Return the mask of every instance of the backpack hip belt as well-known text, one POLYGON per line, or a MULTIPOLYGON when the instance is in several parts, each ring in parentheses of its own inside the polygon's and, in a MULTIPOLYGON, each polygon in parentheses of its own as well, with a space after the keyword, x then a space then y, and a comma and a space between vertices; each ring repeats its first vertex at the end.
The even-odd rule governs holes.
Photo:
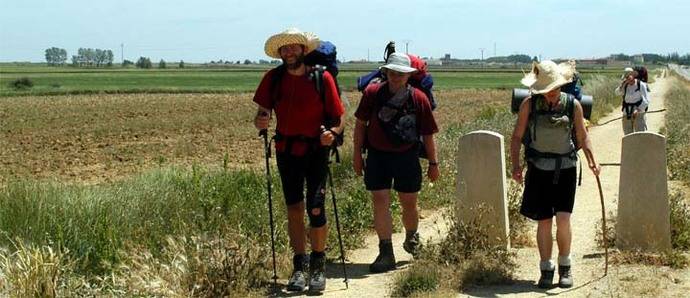
POLYGON ((525 154, 526 158, 549 159, 555 159, 555 166, 554 175, 552 183, 554 184, 558 184, 562 162, 562 158, 565 157, 569 158, 573 160, 577 160, 577 154, 575 149, 570 152, 561 154, 557 153, 546 152, 542 152, 530 147, 525 147, 525 154))
POLYGON ((621 110, 625 112, 626 115, 626 119, 630 119, 635 108, 640 106, 641 105, 643 100, 641 99, 633 103, 628 103, 624 101, 623 100, 622 108, 621 110))
POLYGON ((302 135, 294 135, 288 136, 284 135, 277 131, 273 138, 274 141, 277 142, 285 141, 285 152, 291 155, 293 145, 295 142, 299 142, 304 143, 308 145, 308 152, 312 152, 319 148, 320 142, 320 137, 309 137, 302 135))

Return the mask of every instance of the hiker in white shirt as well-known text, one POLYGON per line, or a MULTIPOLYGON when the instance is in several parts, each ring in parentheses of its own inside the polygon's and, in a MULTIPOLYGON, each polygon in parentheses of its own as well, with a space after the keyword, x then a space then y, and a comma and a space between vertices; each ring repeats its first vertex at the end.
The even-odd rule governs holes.
POLYGON ((631 68, 626 68, 621 83, 616 89, 616 94, 623 96, 622 110, 624 114, 623 119, 623 130, 625 135, 634 132, 647 130, 646 118, 646 114, 650 101, 647 84, 636 77, 638 76, 636 71, 631 68))

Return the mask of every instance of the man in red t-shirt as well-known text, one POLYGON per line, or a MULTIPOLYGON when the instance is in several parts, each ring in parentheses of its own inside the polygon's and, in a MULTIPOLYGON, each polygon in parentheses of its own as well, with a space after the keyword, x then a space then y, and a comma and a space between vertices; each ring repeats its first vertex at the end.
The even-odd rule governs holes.
POLYGON ((424 92, 409 85, 408 80, 417 69, 411 67, 410 58, 405 54, 393 53, 389 57, 386 65, 381 67, 387 78, 387 82, 369 85, 365 90, 355 115, 357 119, 354 135, 354 143, 353 166, 356 174, 361 176, 364 166, 364 161, 361 153, 365 142, 367 149, 366 169, 364 169, 364 179, 367 190, 371 191, 373 196, 375 228, 379 238, 379 255, 369 268, 371 272, 384 272, 396 268, 391 240, 392 232, 392 219, 390 211, 390 191, 391 187, 398 192, 406 235, 403 247, 408 253, 415 255, 420 241, 417 231, 418 223, 417 194, 421 187, 422 176, 419 158, 420 150, 425 150, 429 161, 427 176, 433 182, 440 176, 433 134, 438 132, 430 102, 424 92))
POLYGON ((305 55, 319 46, 319 39, 314 35, 293 28, 268 38, 264 49, 268 56, 282 59, 282 65, 266 73, 257 89, 253 100, 258 104, 258 110, 255 120, 255 125, 258 130, 268 129, 271 117, 271 112, 275 110, 276 120, 276 131, 275 142, 277 162, 288 213, 288 234, 294 254, 293 261, 294 270, 289 280, 287 289, 291 291, 303 291, 309 279, 309 291, 318 292, 325 290, 325 248, 327 236, 327 227, 324 207, 325 203, 325 184, 327 172, 329 147, 344 130, 344 109, 333 78, 327 71, 323 73, 324 99, 317 90, 315 84, 308 76, 310 71, 303 62, 305 55), (305 234, 304 217, 305 203, 304 186, 306 180, 306 209, 310 223, 311 254, 308 259, 305 252, 305 234), (309 260, 309 278, 306 277, 306 261, 309 260))

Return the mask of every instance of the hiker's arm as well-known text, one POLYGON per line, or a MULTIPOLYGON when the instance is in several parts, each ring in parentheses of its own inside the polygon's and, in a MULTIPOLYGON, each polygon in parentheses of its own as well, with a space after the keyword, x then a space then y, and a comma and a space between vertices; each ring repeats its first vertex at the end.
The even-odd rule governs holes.
POLYGON ((518 114, 518 118, 511 138, 510 154, 511 158, 512 170, 512 178, 519 183, 522 183, 523 178, 522 173, 523 168, 520 162, 520 150, 522 143, 522 139, 528 125, 530 98, 526 98, 521 104, 518 114))
POLYGON ((599 165, 595 160, 593 154, 592 146, 585 124, 583 115, 583 110, 581 105, 578 101, 574 101, 575 105, 575 109, 574 114, 576 135, 578 144, 582 144, 582 149, 588 162, 588 166, 597 177, 601 169, 599 165))
POLYGON ((267 129, 268 129, 269 124, 271 115, 271 110, 263 107, 264 106, 258 105, 258 108, 257 113, 254 120, 255 127, 260 130, 267 129))
POLYGON ((645 83, 645 86, 641 86, 640 91, 642 99, 642 102, 638 108, 637 108, 639 112, 645 112, 650 102, 649 95, 647 90, 647 86, 645 83))
POLYGON ((344 114, 339 117, 338 124, 339 125, 331 127, 327 129, 322 124, 321 129, 322 131, 320 137, 320 141, 322 146, 328 146, 332 145, 334 141, 338 140, 341 146, 343 139, 337 140, 338 137, 342 138, 342 134, 344 130, 345 115, 344 114))
POLYGON ((362 149, 364 142, 366 127, 366 122, 360 119, 357 119, 355 125, 353 137, 353 167, 355 172, 358 176, 362 175, 363 166, 364 166, 362 154, 362 149))
POLYGON ((627 86, 626 80, 622 80, 618 87, 615 90, 615 94, 620 96, 624 95, 624 88, 628 87, 627 86))
POLYGON ((427 176, 432 182, 438 179, 440 175, 438 158, 437 157, 436 147, 434 139, 433 134, 428 135, 423 135, 422 137, 429 163, 428 167, 427 176))

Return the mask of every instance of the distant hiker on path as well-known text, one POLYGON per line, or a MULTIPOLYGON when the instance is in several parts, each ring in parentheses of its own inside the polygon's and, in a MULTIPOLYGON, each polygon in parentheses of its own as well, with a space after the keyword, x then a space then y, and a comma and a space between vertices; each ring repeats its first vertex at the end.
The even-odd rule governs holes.
POLYGON ((325 290, 325 249, 328 229, 325 208, 325 184, 327 172, 329 147, 344 130, 344 108, 339 96, 333 77, 327 72, 323 72, 323 93, 319 93, 304 62, 305 56, 319 46, 319 39, 313 34, 293 29, 289 29, 269 38, 265 44, 265 52, 269 57, 282 59, 282 64, 266 73, 257 89, 253 100, 258 104, 258 111, 254 121, 256 128, 260 130, 268 129, 272 112, 275 111, 276 123, 275 147, 277 163, 287 208, 289 243, 294 252, 293 263, 293 271, 287 286, 288 291, 303 291, 308 283, 310 292, 319 292, 325 290), (311 256, 307 257, 305 247, 306 232, 304 224, 304 209, 309 217, 311 248, 311 256), (304 189, 306 180, 306 208, 304 189), (308 265, 309 277, 305 274, 308 265), (327 119, 333 120, 328 126, 327 119))
POLYGON ((623 96, 622 109, 624 113, 623 120, 623 128, 625 136, 626 135, 636 131, 647 131, 646 114, 650 101, 647 83, 640 78, 642 70, 646 77, 646 69, 636 70, 630 68, 625 68, 621 83, 615 90, 617 94, 623 96))
POLYGON ((439 167, 433 135, 438 132, 430 102, 424 92, 408 84, 408 79, 417 70, 411 66, 410 57, 401 53, 394 53, 389 56, 387 63, 381 67, 388 80, 377 84, 370 84, 365 90, 355 115, 357 119, 354 135, 353 167, 357 175, 364 175, 365 188, 373 193, 374 223, 379 240, 379 254, 369 268, 373 273, 384 272, 397 268, 391 240, 392 235, 391 196, 390 189, 397 191, 402 211, 402 219, 406 232, 406 238, 403 244, 405 251, 415 255, 420 241, 417 231, 419 219, 417 204, 417 193, 421 190, 422 178, 422 167, 419 160, 420 150, 425 150, 428 158, 427 177, 434 182, 439 176, 439 167), (366 163, 362 155, 362 148, 366 148, 366 163))
POLYGON ((585 125, 582 106, 572 95, 561 92, 560 87, 572 80, 575 70, 573 65, 569 63, 556 64, 549 60, 534 64, 532 71, 522 79, 521 83, 530 88, 532 95, 524 100, 520 106, 517 122, 512 135, 511 144, 512 178, 519 183, 523 183, 523 167, 519 156, 521 145, 525 144, 525 161, 527 165, 527 171, 524 178, 525 184, 520 213, 538 222, 537 241, 540 257, 541 276, 538 282, 540 288, 552 288, 555 266, 552 261, 552 218, 556 217, 558 253, 559 286, 565 288, 572 287, 570 250, 572 238, 570 220, 575 198, 577 149, 581 146, 585 154, 589 167, 595 175, 599 175, 600 167, 594 160, 592 148, 585 125))

